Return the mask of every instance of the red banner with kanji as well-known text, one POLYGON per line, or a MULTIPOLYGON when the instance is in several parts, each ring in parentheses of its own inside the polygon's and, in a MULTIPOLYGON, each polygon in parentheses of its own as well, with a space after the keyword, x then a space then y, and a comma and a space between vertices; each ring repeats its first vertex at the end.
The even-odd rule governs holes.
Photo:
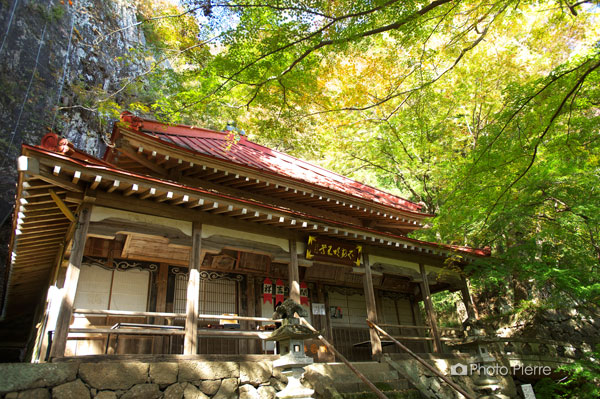
POLYGON ((301 282, 300 285, 300 304, 303 305, 307 305, 309 304, 308 293, 308 288, 306 283, 305 282, 301 282))
POLYGON ((284 300, 284 284, 282 280, 280 279, 279 278, 276 282, 276 286, 275 297, 276 304, 282 303, 284 300))
POLYGON ((272 305, 272 282, 267 276, 263 282, 263 303, 270 302, 272 305))

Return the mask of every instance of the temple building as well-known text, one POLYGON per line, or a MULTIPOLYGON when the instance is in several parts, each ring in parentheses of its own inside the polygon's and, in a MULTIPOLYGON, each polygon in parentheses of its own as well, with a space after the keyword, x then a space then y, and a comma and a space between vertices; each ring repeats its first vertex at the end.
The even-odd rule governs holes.
MULTIPOLYGON (((45 136, 40 146, 24 145, 18 163, 19 177, 8 271, 1 300, 0 340, 4 354, 16 350, 23 361, 45 362, 67 357, 137 355, 222 355, 277 354, 277 345, 264 339, 274 327, 274 306, 289 297, 307 309, 309 321, 350 361, 375 360, 383 353, 398 351, 367 326, 366 319, 377 323, 417 353, 443 352, 452 332, 438 327, 430 295, 443 290, 462 291, 468 313, 473 313, 462 267, 489 252, 411 239, 407 234, 423 227, 430 215, 418 204, 358 182, 296 158, 249 141, 244 135, 180 125, 170 125, 124 113, 112 132, 111 143, 101 160, 84 153, 52 133, 45 136)), ((332 362, 335 356, 317 340, 306 341, 304 351, 317 362, 332 362)))

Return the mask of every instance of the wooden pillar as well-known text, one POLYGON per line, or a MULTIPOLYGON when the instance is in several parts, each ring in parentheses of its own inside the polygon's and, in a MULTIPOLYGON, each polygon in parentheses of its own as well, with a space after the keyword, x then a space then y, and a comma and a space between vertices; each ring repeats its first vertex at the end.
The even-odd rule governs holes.
MULTIPOLYGON (((167 312, 166 311, 168 280, 168 263, 159 263, 158 274, 156 280, 156 306, 155 311, 158 312, 167 312)), ((165 353, 166 349, 167 349, 165 344, 170 341, 163 336, 155 336, 153 339, 153 354, 160 354, 165 353)), ((164 325, 165 319, 161 317, 154 318, 154 324, 164 325)))
POLYGON ((76 292, 85 245, 91 215, 92 205, 88 203, 84 203, 81 208, 78 218, 75 232, 73 238, 73 243, 65 279, 64 285, 62 289, 62 294, 51 351, 51 358, 63 357, 65 352, 68 335, 73 309, 73 305, 76 292))
MULTIPOLYGON (((158 275, 156 282, 157 289, 156 306, 156 312, 166 312, 167 295, 168 283, 168 263, 159 263, 158 275)), ((156 322, 161 325, 164 320, 163 318, 157 318, 156 322)))
POLYGON ((184 355, 188 355, 197 354, 198 340, 198 325, 199 295, 200 277, 199 273, 201 260, 201 241, 202 225, 198 222, 194 222, 193 226, 192 241, 192 249, 190 254, 189 271, 189 276, 187 290, 186 317, 184 344, 184 355))
POLYGON ((429 286, 428 277, 423 264, 420 264, 420 270, 423 281, 420 285, 421 289, 422 296, 429 321, 433 338, 434 350, 435 353, 442 353, 442 346, 439 333, 437 327, 437 322, 435 313, 433 308, 429 286))
POLYGON ((329 295, 327 291, 326 292, 324 288, 321 284, 321 290, 323 294, 323 301, 325 305, 326 330, 326 334, 327 339, 333 341, 333 334, 331 318, 329 300, 329 295))
POLYGON ((298 265, 297 248, 295 239, 290 239, 289 242, 290 260, 288 272, 289 276, 289 297, 295 302, 299 304, 300 302, 299 272, 298 265))
MULTIPOLYGON (((252 275, 248 275, 246 281, 246 298, 245 298, 247 305, 247 316, 256 317, 255 296, 255 280, 252 275)), ((256 339, 250 339, 248 343, 248 354, 255 354, 257 351, 256 339)), ((256 322, 247 322, 247 329, 255 330, 256 322)))
POLYGON ((462 297, 469 319, 473 320, 477 320, 478 316, 471 296, 469 291, 468 282, 464 276, 461 276, 461 291, 462 297))
MULTIPOLYGON (((365 270, 365 274, 363 276, 363 283, 366 303, 367 311, 367 319, 376 324, 378 323, 377 316, 377 312, 374 288, 373 286, 371 270, 367 253, 363 253, 363 261, 365 270)), ((380 337, 375 329, 369 328, 372 353, 373 360, 379 360, 382 355, 382 347, 380 337)))

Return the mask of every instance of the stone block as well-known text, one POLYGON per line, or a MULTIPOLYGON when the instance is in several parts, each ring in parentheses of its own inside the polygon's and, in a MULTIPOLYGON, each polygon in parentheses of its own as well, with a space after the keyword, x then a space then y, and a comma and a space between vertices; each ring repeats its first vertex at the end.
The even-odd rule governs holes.
POLYGON ((259 399, 274 399, 276 394, 276 389, 271 386, 260 386, 257 390, 257 391, 259 395, 259 399))
POLYGON ((189 384, 185 387, 183 395, 184 399, 207 399, 210 398, 206 395, 195 386, 193 384, 189 384))
POLYGON ((203 381, 198 381, 197 385, 200 390, 205 394, 211 396, 217 393, 221 385, 221 380, 201 380, 203 381))
MULTIPOLYGON (((282 374, 282 370, 280 368, 276 368, 274 369, 273 370, 273 378, 277 379, 286 384, 288 383, 288 379, 286 375, 282 374)), ((330 375, 326 373, 318 373, 318 375, 326 375, 324 374, 330 375)))
POLYGON ((184 388, 182 384, 177 383, 170 385, 164 392, 164 399, 182 399, 183 397, 184 392, 184 388))
POLYGON ((178 370, 178 363, 169 363, 165 362, 163 363, 152 363, 149 368, 150 382, 162 385, 163 384, 169 385, 177 382, 178 370))
POLYGON ((445 385, 441 387, 441 389, 437 393, 439 396, 445 399, 456 399, 456 394, 454 390, 449 386, 445 385))
POLYGON ((37 388, 28 390, 26 390, 18 393, 18 399, 50 399, 51 397, 49 390, 45 388, 37 388))
POLYGON ((147 381, 149 365, 147 363, 135 362, 120 363, 118 362, 104 362, 102 363, 82 363, 79 369, 79 373, 84 382, 94 388, 106 390, 128 389, 134 385, 139 384, 143 384, 147 381))
POLYGON ((261 384, 267 383, 273 374, 272 362, 241 362, 239 368, 240 366, 240 384, 251 384, 256 387, 261 384))
POLYGON ((112 391, 100 391, 95 397, 95 399, 117 399, 117 395, 112 391))
POLYGON ((179 382, 188 382, 200 380, 212 379, 235 378, 239 378, 239 364, 235 362, 210 362, 188 361, 184 361, 179 364, 179 374, 178 378, 179 382))
POLYGON ((221 385, 218 391, 212 399, 235 399, 239 396, 237 394, 238 382, 238 378, 226 378, 222 380, 221 385))
POLYGON ((249 384, 244 384, 246 385, 241 385, 239 388, 239 398, 242 399, 260 399, 258 393, 256 389, 253 385, 249 384))
POLYGON ((270 385, 276 389, 277 391, 281 391, 282 390, 286 387, 287 383, 287 377, 285 377, 286 381, 285 382, 280 379, 277 379, 273 377, 268 381, 270 382, 269 385, 270 385))
POLYGON ((4 364, 0 364, 0 394, 13 391, 21 391, 26 389, 46 387, 59 385, 76 379, 78 367, 78 363, 45 363, 41 364, 21 363, 8 363, 4 364))
POLYGON ((157 399, 161 397, 162 393, 159 388, 158 384, 138 384, 131 388, 121 396, 121 399, 157 399))
POLYGON ((428 379, 428 388, 434 392, 440 392, 442 388, 442 387, 439 381, 438 382, 438 378, 432 377, 428 379))
POLYGON ((52 395, 53 399, 88 399, 91 397, 88 389, 83 382, 79 378, 77 380, 63 384, 57 386, 52 389, 52 395))

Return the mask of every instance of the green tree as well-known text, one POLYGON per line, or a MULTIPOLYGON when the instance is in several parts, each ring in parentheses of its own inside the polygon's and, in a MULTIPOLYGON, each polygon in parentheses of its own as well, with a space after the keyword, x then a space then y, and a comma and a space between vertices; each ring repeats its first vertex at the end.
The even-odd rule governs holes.
POLYGON ((417 236, 461 245, 492 246, 496 256, 486 270, 486 281, 531 280, 557 300, 565 295, 588 310, 598 300, 598 224, 597 163, 599 35, 596 4, 557 2, 481 1, 282 1, 272 3, 247 1, 186 1, 187 12, 205 24, 195 34, 205 50, 203 61, 185 60, 176 89, 155 104, 155 109, 168 118, 222 126, 233 118, 257 140, 303 157, 315 159, 325 166, 424 203, 426 211, 438 214, 430 229, 417 236))

